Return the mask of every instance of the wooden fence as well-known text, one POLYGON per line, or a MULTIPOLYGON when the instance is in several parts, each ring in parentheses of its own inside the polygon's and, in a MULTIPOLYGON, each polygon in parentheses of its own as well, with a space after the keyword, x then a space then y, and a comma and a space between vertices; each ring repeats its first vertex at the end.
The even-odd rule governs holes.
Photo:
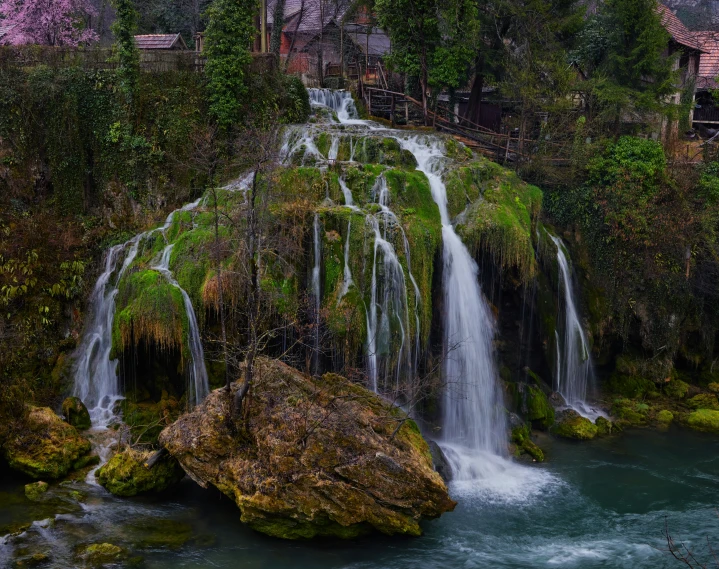
MULTIPOLYGON (((79 67, 89 69, 114 69, 118 64, 112 60, 112 50, 108 48, 74 48, 31 45, 0 47, 0 69, 14 67, 33 67, 41 65, 58 68, 79 67)), ((172 72, 203 72, 206 58, 198 52, 174 50, 140 50, 140 70, 151 73, 172 72)), ((252 53, 251 71, 255 73, 273 72, 276 68, 276 59, 272 54, 262 53, 252 53)))

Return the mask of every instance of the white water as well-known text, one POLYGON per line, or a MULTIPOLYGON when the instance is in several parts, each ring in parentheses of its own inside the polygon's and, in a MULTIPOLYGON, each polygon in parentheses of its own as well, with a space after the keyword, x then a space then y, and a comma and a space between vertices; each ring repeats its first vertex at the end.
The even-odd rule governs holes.
POLYGON ((563 329, 562 333, 556 332, 557 356, 555 379, 555 390, 563 396, 568 406, 594 421, 602 413, 588 405, 587 399, 593 378, 593 370, 589 345, 579 315, 576 305, 570 264, 565 252, 564 246, 560 238, 547 233, 557 248, 557 261, 559 269, 561 295, 564 301, 563 309, 564 315, 563 329))
POLYGON ((175 287, 179 290, 182 295, 189 326, 188 335, 188 342, 192 361, 188 371, 188 385, 187 398, 188 406, 191 408, 202 402, 209 392, 209 382, 204 357, 204 353, 195 312, 188 294, 178 283, 169 269, 171 255, 174 243, 165 247, 158 264, 151 268, 159 272, 175 287))
MULTIPOLYGON (((196 208, 202 200, 198 199, 169 214, 163 226, 140 234, 123 244, 111 247, 107 253, 104 269, 96 282, 89 303, 89 318, 85 325, 82 339, 75 355, 74 381, 73 394, 81 399, 90 412, 93 429, 104 430, 109 425, 119 420, 115 411, 116 403, 123 398, 120 388, 117 371, 118 361, 110 358, 112 346, 112 330, 115 312, 115 300, 121 278, 137 256, 139 247, 143 240, 157 231, 167 232, 177 211, 189 211, 196 208)), ((193 381, 196 385, 194 391, 195 401, 200 401, 209 392, 203 358, 200 364, 195 364, 194 353, 201 353, 196 350, 193 354, 193 381), (197 370, 198 365, 203 369, 197 370)), ((197 323, 193 313, 192 322, 197 323)), ((104 451, 102 445, 98 451, 104 451)))
POLYGON ((313 303, 313 309, 314 339, 313 346, 314 372, 318 374, 319 370, 318 362, 319 360, 320 340, 319 342, 320 332, 321 284, 320 280, 321 274, 321 235, 319 215, 315 212, 313 226, 313 267, 311 277, 311 292, 313 303))
MULTIPOLYGON (((352 220, 350 215, 347 228, 347 235, 344 250, 343 284, 338 299, 338 306, 342 299, 347 293, 349 289, 354 283, 349 263, 350 249, 351 224, 352 220)), ((339 184, 344 196, 345 201, 345 205, 353 211, 360 211, 354 204, 352 194, 344 179, 340 177, 339 180, 339 184)))

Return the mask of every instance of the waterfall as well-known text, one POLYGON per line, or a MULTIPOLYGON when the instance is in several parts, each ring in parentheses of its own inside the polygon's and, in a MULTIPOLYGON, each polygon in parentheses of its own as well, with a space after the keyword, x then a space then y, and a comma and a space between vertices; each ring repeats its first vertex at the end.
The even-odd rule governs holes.
POLYGON ((158 264, 151 268, 159 272, 175 287, 181 292, 188 321, 189 330, 188 341, 192 361, 189 371, 188 383, 190 388, 187 392, 188 407, 192 408, 201 402, 209 392, 209 383, 204 358, 204 353, 195 312, 188 294, 178 283, 169 269, 171 255, 174 243, 165 247, 158 264))
MULTIPOLYGON (((352 219, 350 213, 347 229, 347 235, 344 250, 344 260, 343 281, 343 285, 339 295, 337 303, 339 304, 342 299, 347 293, 353 282, 351 271, 349 264, 351 227, 352 219)), ((340 176, 339 180, 339 184, 344 196, 345 204, 348 207, 353 211, 360 211, 354 204, 352 194, 344 179, 340 176)))
POLYGON ((564 314, 563 329, 562 333, 555 331, 557 361, 555 373, 555 390, 563 396, 567 404, 583 415, 594 419, 600 414, 586 403, 589 389, 593 380, 593 371, 589 345, 577 309, 575 300, 571 269, 562 240, 558 237, 547 233, 557 248, 557 261, 559 270, 561 295, 564 301, 563 310, 564 314))
MULTIPOLYGON (((335 112, 340 122, 346 124, 349 122, 354 122, 353 119, 357 119, 358 115, 351 93, 347 91, 326 89, 310 88, 308 90, 311 104, 318 106, 322 106, 327 107, 335 112)), ((364 121, 359 121, 359 124, 364 124, 364 121)))
MULTIPOLYGON (((188 211, 196 208, 202 200, 198 199, 169 214, 161 227, 139 234, 123 244, 114 246, 108 250, 103 271, 97 280, 89 301, 89 316, 84 328, 83 335, 75 355, 73 394, 81 399, 89 410, 93 427, 104 429, 117 419, 114 409, 117 402, 123 398, 119 386, 117 370, 118 360, 110 358, 112 347, 112 331, 115 312, 115 299, 118 293, 120 280, 135 259, 142 241, 157 231, 166 232, 178 211, 188 211)), ((200 389, 195 389, 195 400, 199 401, 208 393, 207 376, 202 358, 201 365, 204 376, 193 369, 193 374, 196 382, 200 381, 200 389)), ((197 367, 196 360, 193 353, 193 368, 197 367)), ((197 326, 193 311, 192 323, 197 326)), ((185 292, 186 309, 189 300, 185 292)), ((200 342, 199 349, 201 354, 202 347, 200 342)))
POLYGON ((443 429, 443 440, 453 447, 461 447, 463 451, 451 452, 455 475, 459 477, 475 478, 477 465, 462 454, 474 455, 482 451, 501 456, 506 454, 506 428, 503 405, 493 347, 495 324, 490 308, 479 286, 478 267, 452 226, 448 213, 446 188, 441 178, 444 152, 439 140, 419 135, 399 139, 402 146, 413 154, 418 164, 417 168, 427 176, 433 197, 439 208, 442 222, 443 256, 442 288, 444 305, 444 341, 445 359, 443 365, 445 386, 443 429))
POLYGON ((313 267, 311 277, 311 292, 313 303, 313 323, 315 328, 313 346, 314 373, 319 373, 319 353, 320 347, 319 343, 320 331, 321 285, 320 281, 321 273, 321 235, 319 215, 315 212, 313 226, 313 267))

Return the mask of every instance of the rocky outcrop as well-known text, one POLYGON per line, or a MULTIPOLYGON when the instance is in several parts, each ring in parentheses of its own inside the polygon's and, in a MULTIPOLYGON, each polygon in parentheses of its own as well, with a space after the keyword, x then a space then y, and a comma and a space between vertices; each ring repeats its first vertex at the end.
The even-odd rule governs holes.
POLYGON ((274 536, 291 539, 331 536, 349 538, 375 530, 387 534, 420 535, 422 518, 435 518, 455 507, 440 476, 433 468, 430 452, 415 423, 377 396, 337 375, 327 374, 321 378, 310 378, 279 362, 262 359, 257 362, 254 383, 243 407, 243 425, 234 425, 229 419, 229 395, 222 390, 215 391, 191 413, 185 415, 161 433, 160 441, 180 463, 189 476, 204 487, 212 485, 235 501, 241 512, 241 520, 256 530, 274 536))
POLYGON ((49 407, 35 407, 30 409, 25 424, 7 439, 1 450, 10 467, 37 479, 56 479, 62 477, 72 470, 84 467, 89 463, 90 442, 79 434, 75 428, 60 419, 49 407))
POLYGON ((90 428, 91 424, 91 419, 88 410, 82 401, 76 397, 72 396, 66 398, 63 402, 62 407, 62 411, 65 421, 79 430, 85 430, 90 428))
POLYGON ((150 467, 145 465, 153 453, 146 451, 140 451, 128 448, 123 451, 114 455, 110 460, 97 471, 96 476, 99 483, 114 495, 129 497, 142 493, 164 491, 176 484, 184 477, 184 472, 175 459, 171 457, 164 458, 150 467))

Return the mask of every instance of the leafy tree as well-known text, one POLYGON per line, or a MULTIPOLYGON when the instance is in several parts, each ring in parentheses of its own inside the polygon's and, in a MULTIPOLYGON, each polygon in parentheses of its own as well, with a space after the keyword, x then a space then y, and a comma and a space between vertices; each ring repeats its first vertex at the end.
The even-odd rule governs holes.
POLYGON ((89 43, 97 39, 97 34, 87 26, 87 19, 96 14, 96 10, 88 0, 0 0, 0 18, 5 26, 9 26, 10 30, 4 40, 11 44, 24 44, 31 43, 54 46, 76 46, 80 44, 89 43))
POLYGON ((254 18, 257 7, 257 0, 215 0, 208 10, 209 21, 205 36, 205 50, 207 57, 205 69, 208 80, 210 114, 221 129, 226 130, 239 121, 241 115, 243 98, 247 91, 246 75, 251 59, 249 47, 255 35, 254 18))
POLYGON ((116 11, 116 19, 112 26, 112 30, 115 37, 114 52, 113 58, 119 65, 117 71, 119 86, 124 95, 128 105, 132 105, 137 88, 140 70, 139 57, 139 51, 134 39, 137 27, 138 13, 132 0, 114 0, 114 7, 116 11))

